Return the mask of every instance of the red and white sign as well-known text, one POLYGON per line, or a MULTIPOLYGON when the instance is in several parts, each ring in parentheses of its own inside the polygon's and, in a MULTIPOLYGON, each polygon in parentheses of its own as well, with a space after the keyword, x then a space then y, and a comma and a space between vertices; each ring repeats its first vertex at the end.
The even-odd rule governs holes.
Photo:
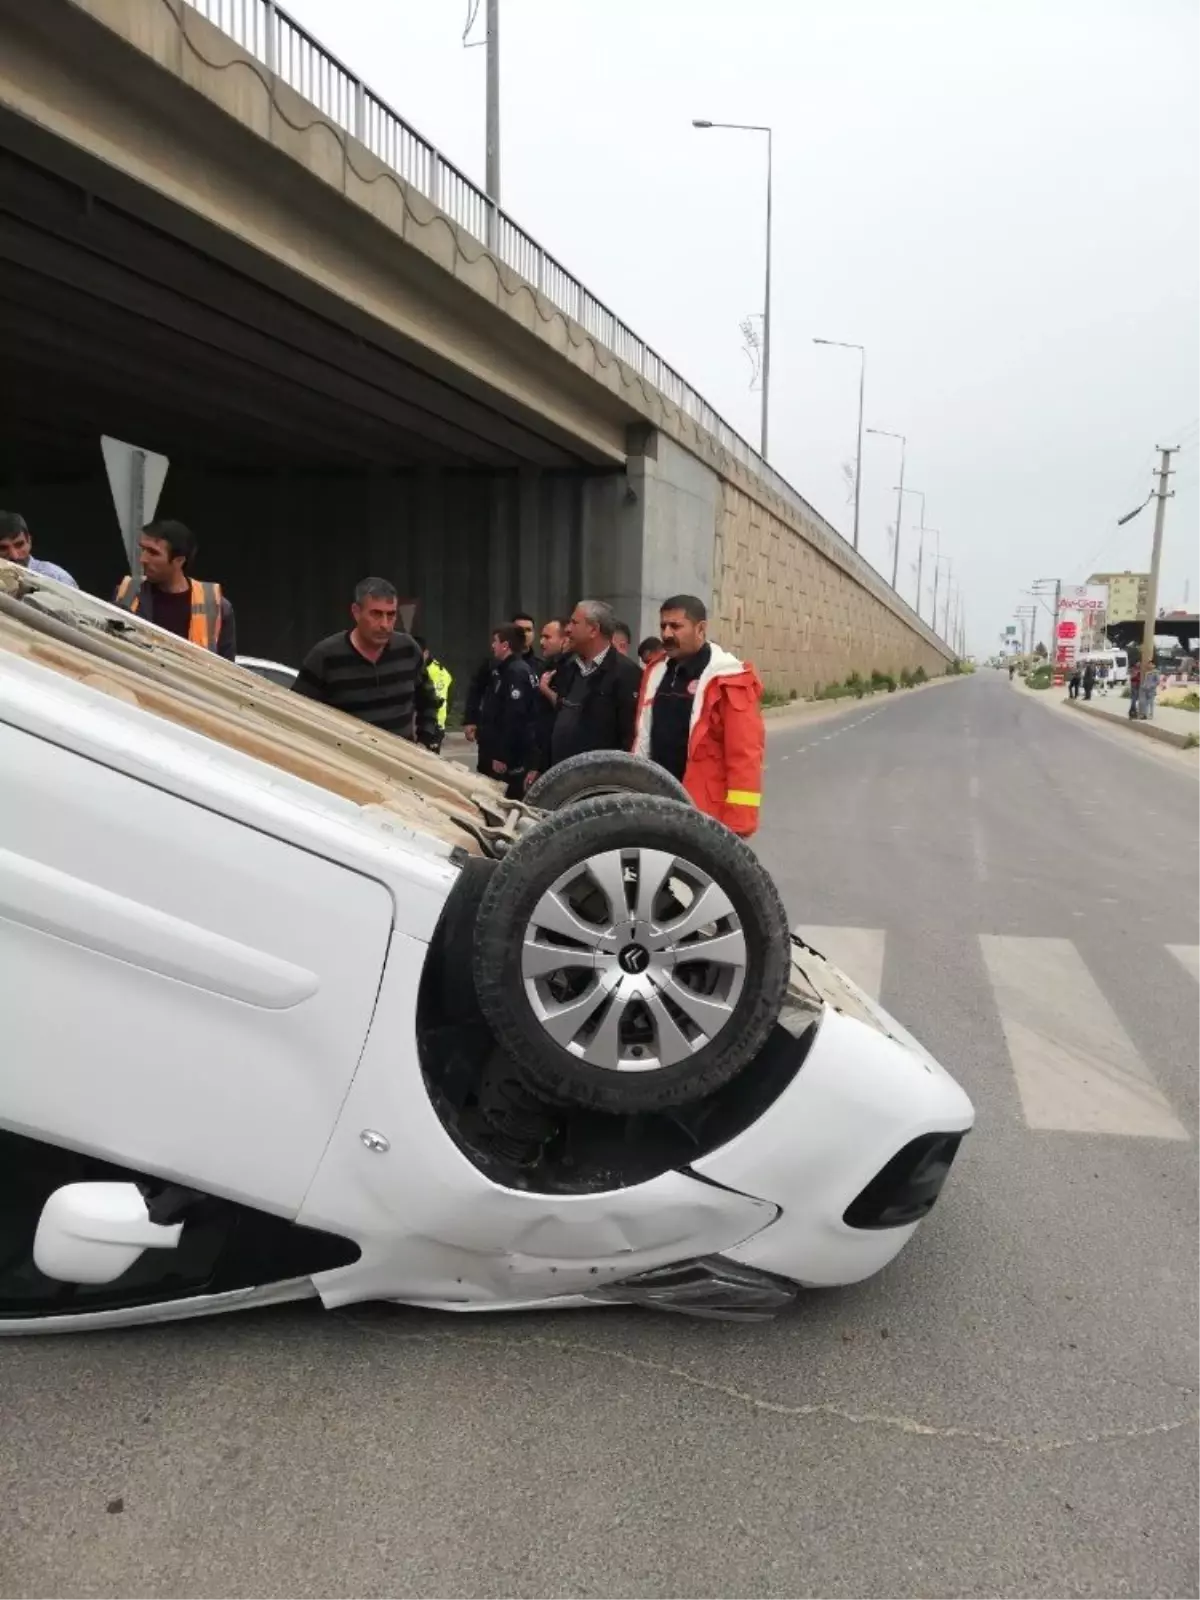
POLYGON ((1107 610, 1108 600, 1108 586, 1066 586, 1060 591, 1057 616, 1055 620, 1054 664, 1057 669, 1068 671, 1074 666, 1086 634, 1089 645, 1095 625, 1107 610))

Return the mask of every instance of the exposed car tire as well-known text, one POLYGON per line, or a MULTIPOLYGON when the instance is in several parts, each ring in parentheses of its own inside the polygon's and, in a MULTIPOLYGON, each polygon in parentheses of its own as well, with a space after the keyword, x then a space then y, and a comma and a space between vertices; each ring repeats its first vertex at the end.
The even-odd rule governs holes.
POLYGON ((699 811, 662 798, 619 795, 582 800, 546 817, 526 833, 496 866, 479 905, 472 966, 478 1003, 494 1035, 535 1091, 551 1103, 627 1114, 681 1107, 702 1099, 733 1079, 760 1051, 783 1006, 790 970, 790 935, 786 913, 770 876, 741 839, 699 811))
POLYGON ((681 783, 661 766, 644 759, 619 751, 597 750, 570 757, 544 773, 531 785, 524 798, 528 805, 547 811, 555 811, 584 799, 621 793, 655 796, 691 805, 691 799, 681 783))

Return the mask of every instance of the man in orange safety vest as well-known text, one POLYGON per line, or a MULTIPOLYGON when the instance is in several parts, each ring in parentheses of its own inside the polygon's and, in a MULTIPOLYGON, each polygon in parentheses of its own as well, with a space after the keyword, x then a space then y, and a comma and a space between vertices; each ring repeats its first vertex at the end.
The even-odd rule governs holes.
POLYGON ((139 545, 141 576, 121 579, 114 598, 116 604, 205 649, 234 661, 236 652, 235 623, 232 607, 218 584, 192 579, 184 569, 195 558, 197 547, 194 535, 182 522, 166 519, 149 523, 142 532, 139 545))

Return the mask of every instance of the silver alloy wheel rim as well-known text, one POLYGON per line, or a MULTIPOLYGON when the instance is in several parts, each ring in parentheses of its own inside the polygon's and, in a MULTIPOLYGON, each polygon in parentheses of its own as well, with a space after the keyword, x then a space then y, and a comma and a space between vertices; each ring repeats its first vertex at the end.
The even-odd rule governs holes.
POLYGON ((711 877, 679 854, 646 848, 629 848, 593 855, 557 878, 539 897, 522 940, 521 969, 527 996, 541 1027, 562 1049, 592 1065, 615 1071, 655 1071, 691 1057, 713 1041, 729 1025, 745 984, 747 954, 744 930, 729 897, 711 877))

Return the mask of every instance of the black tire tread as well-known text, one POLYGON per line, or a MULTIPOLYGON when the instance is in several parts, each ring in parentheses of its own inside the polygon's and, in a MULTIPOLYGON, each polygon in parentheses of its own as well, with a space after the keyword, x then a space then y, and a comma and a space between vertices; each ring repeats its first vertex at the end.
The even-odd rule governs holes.
POLYGON ((524 795, 527 805, 549 812, 594 796, 594 788, 619 789, 637 795, 669 799, 690 806, 692 802, 681 782, 664 768, 650 761, 621 751, 599 750, 579 754, 557 764, 541 775, 524 795))
POLYGON ((787 915, 773 880, 743 841, 710 817, 665 798, 613 795, 582 801, 546 816, 518 842, 498 864, 479 904, 473 964, 476 997, 497 1041, 519 1067, 531 1087, 553 1103, 627 1114, 675 1108, 703 1098, 728 1082, 761 1050, 782 1009, 790 973, 791 935, 787 915), (606 822, 611 833, 633 825, 636 832, 619 843, 668 847, 686 855, 689 844, 702 853, 696 864, 715 877, 723 865, 736 868, 734 875, 743 897, 755 906, 765 934, 763 970, 756 974, 753 999, 739 1015, 736 1037, 723 1035, 689 1061, 644 1074, 607 1072, 573 1060, 539 1035, 512 961, 518 961, 523 920, 546 884, 580 858, 618 845, 603 836, 606 822), (566 844, 572 837, 580 841, 573 853, 566 844))

